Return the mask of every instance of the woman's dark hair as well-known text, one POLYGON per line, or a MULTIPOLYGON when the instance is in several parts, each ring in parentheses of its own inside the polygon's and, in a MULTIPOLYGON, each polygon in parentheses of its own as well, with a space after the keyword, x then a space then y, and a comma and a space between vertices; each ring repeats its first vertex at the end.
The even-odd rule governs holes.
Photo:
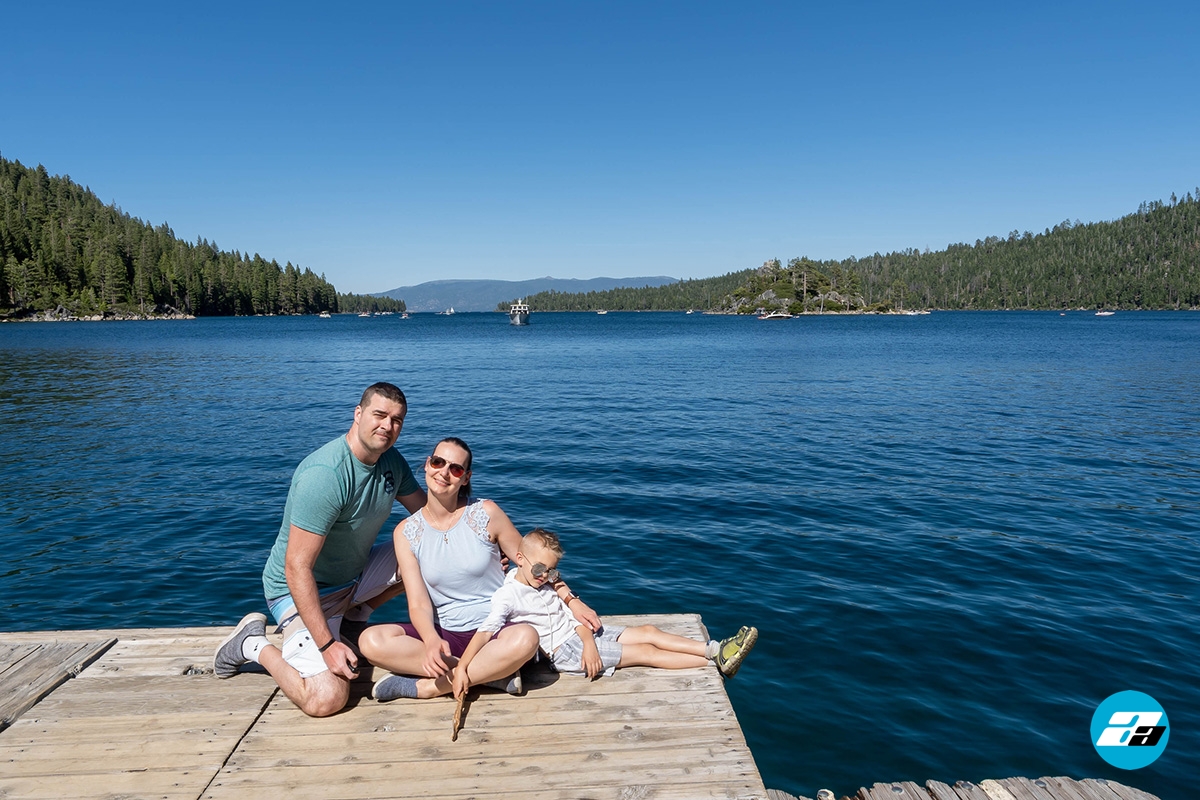
MULTIPOLYGON (((469 473, 472 470, 473 458, 472 452, 468 444, 458 437, 446 437, 435 444, 435 452, 437 445, 444 443, 450 443, 464 450, 467 454, 466 464, 463 465, 469 473)), ((469 477, 459 491, 459 498, 465 500, 470 496, 471 490, 471 483, 469 477)))

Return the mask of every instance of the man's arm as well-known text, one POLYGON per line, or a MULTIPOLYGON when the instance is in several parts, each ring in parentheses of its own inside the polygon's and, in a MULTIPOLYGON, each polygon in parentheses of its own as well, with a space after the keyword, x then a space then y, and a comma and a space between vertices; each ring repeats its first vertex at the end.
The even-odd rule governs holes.
POLYGON ((313 570, 326 538, 291 524, 285 558, 285 575, 289 592, 296 605, 298 613, 312 637, 315 647, 324 648, 322 655, 331 672, 348 681, 357 676, 357 658, 349 647, 342 643, 335 641, 325 619, 313 570))
POLYGON ((395 497, 395 500, 403 505, 410 514, 414 513, 425 505, 427 497, 424 489, 419 489, 409 494, 395 497))

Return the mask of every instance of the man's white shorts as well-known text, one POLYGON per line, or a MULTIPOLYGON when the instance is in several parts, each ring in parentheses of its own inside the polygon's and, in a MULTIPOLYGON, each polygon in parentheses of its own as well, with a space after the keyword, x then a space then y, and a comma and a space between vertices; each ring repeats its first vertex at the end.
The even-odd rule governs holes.
MULTIPOLYGON (((400 583, 393 542, 388 541, 374 546, 370 552, 367 564, 360 575, 353 583, 323 591, 320 596, 322 609, 332 636, 340 640, 340 627, 346 611, 377 596, 400 583)), ((285 661, 299 672, 302 678, 309 678, 328 669, 323 656, 296 610, 295 604, 290 594, 268 600, 268 607, 278 626, 275 631, 284 633, 282 652, 285 661)))

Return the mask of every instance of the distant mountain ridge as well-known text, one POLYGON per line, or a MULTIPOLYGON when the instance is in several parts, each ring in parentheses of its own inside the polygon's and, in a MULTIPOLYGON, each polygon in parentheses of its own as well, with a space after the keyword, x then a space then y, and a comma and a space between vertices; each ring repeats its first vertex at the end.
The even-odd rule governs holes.
POLYGON ((403 286, 373 295, 403 300, 409 311, 442 311, 451 307, 458 311, 494 311, 500 302, 508 302, 542 292, 581 293, 631 287, 655 287, 675 283, 681 279, 667 276, 648 277, 573 279, 562 279, 547 277, 522 281, 482 280, 443 280, 427 282, 413 286, 403 286))

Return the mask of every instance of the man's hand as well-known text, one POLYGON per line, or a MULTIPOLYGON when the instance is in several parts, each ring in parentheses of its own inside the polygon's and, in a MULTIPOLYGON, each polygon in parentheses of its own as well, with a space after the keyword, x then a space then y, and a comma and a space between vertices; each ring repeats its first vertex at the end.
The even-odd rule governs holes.
POLYGON ((601 621, 597 614, 585 603, 580 598, 573 598, 570 602, 568 606, 576 620, 583 625, 587 626, 592 632, 598 631, 602 626, 601 621))
POLYGON ((339 641, 334 641, 332 645, 322 653, 323 658, 331 673, 350 682, 359 676, 358 658, 350 647, 339 641))
POLYGON ((426 644, 426 652, 423 667, 426 677, 436 678, 445 673, 450 667, 449 659, 451 654, 448 642, 440 638, 426 644))

